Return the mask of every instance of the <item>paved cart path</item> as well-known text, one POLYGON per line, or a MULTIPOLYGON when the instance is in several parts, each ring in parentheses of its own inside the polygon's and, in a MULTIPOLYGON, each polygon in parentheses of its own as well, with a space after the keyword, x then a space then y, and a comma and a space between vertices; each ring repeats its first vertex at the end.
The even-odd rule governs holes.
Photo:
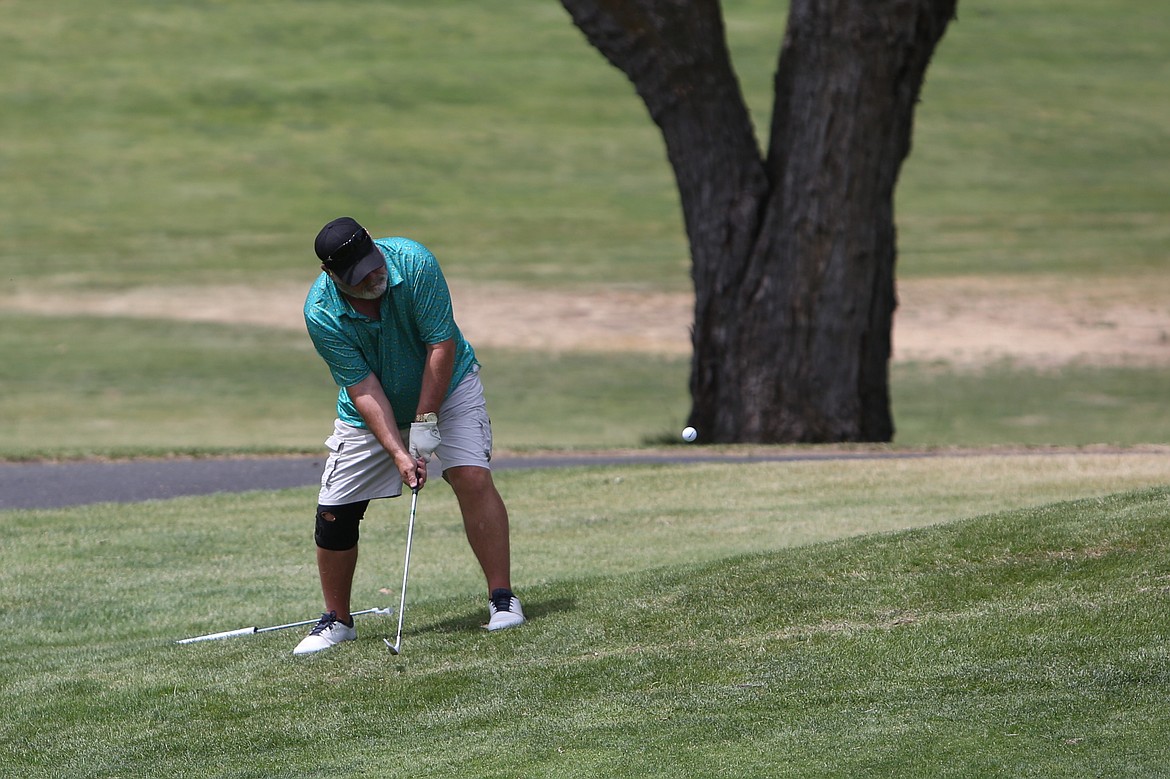
MULTIPOLYGON (((293 488, 318 484, 323 464, 321 457, 259 457, 255 458, 181 458, 149 460, 0 463, 0 510, 50 508, 108 502, 125 503, 214 493, 293 488)), ((594 465, 655 464, 690 462, 730 462, 739 463, 825 459, 862 459, 928 456, 922 453, 862 452, 800 452, 730 455, 681 450, 677 453, 617 452, 498 456, 493 461, 493 470, 594 465)), ((437 472, 432 463, 432 479, 437 472)))
MULTIPOLYGON (((228 458, 182 458, 105 461, 27 462, 0 462, 0 510, 56 508, 97 503, 129 503, 194 495, 317 486, 324 461, 322 457, 232 457, 228 458)), ((1119 447, 1100 445, 1078 448, 1070 447, 915 450, 821 448, 731 451, 682 446, 656 451, 636 450, 530 454, 498 454, 491 465, 498 472, 512 469, 700 463, 739 463, 912 459, 942 457, 1069 455, 1154 455, 1170 459, 1170 445, 1119 447)), ((438 462, 431 463, 431 479, 438 479, 438 462)))

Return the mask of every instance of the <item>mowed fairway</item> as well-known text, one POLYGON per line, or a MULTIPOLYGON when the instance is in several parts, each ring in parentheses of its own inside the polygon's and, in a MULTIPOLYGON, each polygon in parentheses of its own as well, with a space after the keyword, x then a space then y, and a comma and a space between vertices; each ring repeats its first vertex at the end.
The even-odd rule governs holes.
MULTIPOLYGON (((395 618, 359 618, 359 640, 320 657, 292 658, 299 630, 180 647, 178 638, 315 617, 320 598, 312 554, 313 489, 0 513, 0 775, 28 777, 761 777, 1152 777, 1168 775, 1170 459, 1170 262, 1170 87, 1165 56, 1170 10, 1140 0, 961 4, 930 69, 897 199, 901 293, 891 379, 897 437, 892 446, 770 450, 826 456, 835 452, 914 455, 896 459, 507 470, 497 476, 513 517, 514 577, 531 624, 489 636, 483 589, 451 492, 437 480, 421 494, 402 655, 387 653, 395 618)), ((480 347, 498 447, 512 451, 684 450, 677 437, 687 416, 687 246, 663 144, 628 82, 585 43, 554 0, 439 4, 12 1, 0 40, 0 274, 0 459, 320 452, 336 393, 299 324, 298 299, 317 271, 308 245, 320 224, 342 213, 427 243, 442 262, 480 347)), ((761 137, 786 7, 766 0, 726 0, 728 37, 761 137)), ((354 607, 398 606, 407 503, 377 503, 365 524, 354 607)))
MULTIPOLYGON (((393 618, 360 618, 358 641, 323 656, 292 658, 293 631, 178 647, 174 640, 207 632, 300 620, 317 597, 308 540, 311 489, 7 515, 3 553, 4 770, 22 776, 426 777, 597 776, 1038 776, 1157 775, 1166 758, 1166 547, 1169 495, 1165 489, 1108 497, 1107 493, 1156 480, 1166 460, 1131 454, 581 469, 499 475, 515 516, 517 567, 531 624, 510 633, 486 634, 480 589, 450 493, 438 485, 422 492, 402 655, 391 656, 380 639, 395 634, 393 618), (1069 493, 1095 496, 1072 504, 1049 502, 1069 493)), ((355 596, 360 607, 396 604, 406 502, 379 505, 368 522, 355 596)))

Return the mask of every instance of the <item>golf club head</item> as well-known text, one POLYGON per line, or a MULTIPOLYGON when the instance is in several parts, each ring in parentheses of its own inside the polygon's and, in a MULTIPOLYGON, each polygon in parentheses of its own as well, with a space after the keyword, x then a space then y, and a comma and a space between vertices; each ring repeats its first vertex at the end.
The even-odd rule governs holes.
POLYGON ((388 638, 383 638, 383 640, 390 652, 395 655, 398 655, 400 650, 398 646, 390 642, 388 638))

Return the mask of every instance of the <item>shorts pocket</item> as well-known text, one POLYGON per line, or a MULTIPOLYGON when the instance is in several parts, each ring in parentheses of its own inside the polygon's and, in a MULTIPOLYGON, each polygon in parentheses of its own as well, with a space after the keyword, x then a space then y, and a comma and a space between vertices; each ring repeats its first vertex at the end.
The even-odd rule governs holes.
POLYGON ((343 441, 337 436, 331 436, 325 440, 325 445, 330 452, 327 459, 323 472, 321 482, 322 487, 329 487, 340 463, 340 457, 345 445, 343 441))

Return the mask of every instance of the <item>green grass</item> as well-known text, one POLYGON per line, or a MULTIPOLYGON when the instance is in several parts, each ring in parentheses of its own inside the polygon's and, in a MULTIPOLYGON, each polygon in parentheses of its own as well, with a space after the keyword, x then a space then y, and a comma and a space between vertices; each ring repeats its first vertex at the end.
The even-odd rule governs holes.
MULTIPOLYGON (((0 228, 6 237, 0 264, 8 280, 117 287, 136 283, 297 278, 315 227, 338 212, 353 212, 381 228, 417 235, 463 278, 555 285, 603 282, 685 288, 689 266, 673 182, 659 136, 625 78, 588 46, 555 1, 527 0, 498 8, 462 1, 419 9, 384 3, 155 3, 127 0, 101 6, 70 0, 49 4, 18 0, 9 9, 23 21, 0 34, 0 124, 6 142, 1 152, 0 228)), ((1170 18, 1158 5, 1135 0, 1112 3, 1032 1, 1007 7, 976 2, 962 5, 932 63, 917 120, 915 148, 898 188, 903 273, 1046 272, 1114 273, 1165 267, 1167 170, 1159 161, 1170 134, 1170 81, 1162 51, 1170 18)), ((770 115, 770 84, 785 15, 783 4, 738 0, 726 3, 727 28, 744 89, 763 138, 770 115)))
MULTIPOLYGON (((510 634, 489 635, 478 629, 482 598, 449 493, 423 493, 403 655, 390 657, 378 637, 394 630, 392 618, 367 619, 360 640, 324 656, 294 659, 289 632, 183 647, 172 640, 201 632, 297 619, 317 596, 307 539, 309 490, 0 515, 9 541, 0 552, 0 659, 7 710, 0 741, 0 769, 30 777, 69 776, 625 776, 1041 776, 1158 775, 1166 761, 1168 671, 1165 561, 1169 493, 1163 488, 1106 497, 1107 489, 1151 478, 1104 460, 1034 458, 999 468, 997 459, 865 463, 567 470, 499 475, 513 509, 531 624, 510 634), (949 503, 937 502, 946 485, 923 490, 940 473, 961 487, 949 503), (1036 505, 1075 481, 1082 501, 1036 505), (688 491, 701 477, 721 482, 727 490, 688 491), (875 485, 901 502, 876 504, 875 485), (936 525, 873 535, 874 529, 936 525)), ((367 523, 357 593, 362 605, 395 601, 404 505, 396 501, 367 523)))
MULTIPOLYGON (((0 724, 0 773, 34 777, 563 776, 1065 777, 1165 775, 1167 761, 1166 456, 1130 453, 504 471, 497 476, 513 517, 514 569, 532 624, 502 636, 482 633, 482 585, 449 490, 438 483, 422 497, 404 655, 392 659, 379 640, 393 622, 370 619, 360 641, 322 657, 293 660, 288 632, 189 647, 171 641, 194 633, 303 619, 320 599, 311 552, 312 489, 0 514, 0 682, 7 708, 0 724)), ((671 174, 660 139, 628 82, 585 43, 556 2, 406 4, 319 2, 11 2, 0 38, 0 274, 11 294, 308 282, 316 265, 307 247, 319 224, 343 212, 430 244, 452 279, 529 287, 686 290, 690 266, 671 174)), ((1164 49, 1170 14, 1155 3, 1030 0, 1009 4, 963 3, 929 70, 911 155, 897 191, 902 276, 1144 277, 1166 271, 1170 86, 1164 49)), ((303 335, 251 327, 8 312, 0 305, 0 458, 212 452, 320 451, 335 392, 303 335)), ((1004 363, 975 371, 895 364, 892 379, 899 446, 1166 442, 1165 368, 1036 370, 1004 363)), ((481 349, 498 446, 515 449, 637 447, 674 437, 686 414, 686 360, 655 355, 555 354, 481 349)), ((757 127, 765 128, 784 7, 764 0, 726 0, 728 35, 757 127)), ((355 595, 361 607, 396 602, 405 508, 400 501, 378 504, 366 524, 355 595)))
MULTIPOLYGON (((39 319, 0 314, 0 350, 6 358, 0 369, 0 457, 111 455, 178 452, 317 452, 331 429, 337 390, 305 334, 271 329, 123 319, 61 319, 45 329, 39 319)), ((641 355, 555 354, 481 350, 496 436, 501 448, 555 448, 644 445, 646 438, 674 436, 684 423, 686 409, 686 361, 641 355)))
POLYGON ((893 404, 904 412, 897 415, 896 442, 939 445, 949 441, 979 446, 1005 443, 1083 445, 1095 443, 1134 444, 1170 441, 1170 411, 1164 399, 1170 383, 1170 370, 1163 368, 1110 368, 1070 366, 1055 370, 1034 369, 1002 363, 974 372, 955 372, 924 364, 898 365, 893 372, 893 404))
MULTIPOLYGON (((46 329, 43 319, 0 315, 0 458, 226 452, 319 452, 331 425, 336 391, 327 372, 301 333, 258 328, 107 318, 62 318, 46 329)), ((954 372, 927 364, 898 364, 891 373, 899 447, 1017 444, 1083 445, 1100 442, 1127 445, 1170 441, 1170 415, 1163 400, 1170 373, 1162 368, 1068 368, 1051 372, 1003 364, 975 372, 954 372)), ((688 411, 687 359, 633 354, 557 353, 480 349, 497 447, 510 450, 615 448, 677 442, 688 411)))
POLYGON ((1167 268, 1169 168, 1164 150, 1170 142, 1170 63, 1157 53, 1170 31, 1170 14, 1160 7, 1134 0, 1119 3, 1032 1, 1008 5, 983 2, 961 3, 931 66, 917 114, 914 148, 897 191, 901 273, 910 275, 1071 273, 1094 276, 1167 268))
MULTIPOLYGON (((689 262, 672 177, 659 136, 627 80, 591 49, 553 0, 527 0, 498 8, 465 1, 418 9, 388 3, 157 3, 129 0, 103 4, 15 0, 6 9, 22 23, 0 32, 0 175, 0 276, 17 292, 119 291, 141 285, 309 283, 316 264, 307 247, 318 225, 340 212, 354 213, 380 232, 403 232, 433 246, 452 279, 506 282, 530 288, 630 287, 679 291, 689 286, 689 262)), ((964 274, 1136 277, 1166 270, 1170 168, 1161 163, 1170 138, 1170 80, 1162 51, 1170 16, 1157 4, 1032 1, 1010 5, 963 4, 932 62, 917 119, 915 146, 898 187, 899 273, 904 277, 964 274)), ((331 393, 305 346, 284 335, 235 329, 80 319, 54 307, 42 316, 4 314, 0 455, 316 449, 331 393), (285 398, 264 390, 269 375, 285 398)), ((1061 390, 1061 378, 1024 369, 946 376, 926 365, 895 368, 894 413, 900 444, 934 444, 1167 440, 1165 418, 1148 400, 1166 369, 1069 370, 1067 384, 1101 386, 1095 404, 1061 390), (1005 407, 994 398, 1003 385, 1029 389, 1005 407)), ((673 436, 686 413, 686 366, 673 358, 509 353, 488 355, 498 438, 504 446, 635 446, 673 436)), ((769 122, 771 80, 786 9, 764 0, 726 2, 728 37, 748 102, 761 131, 769 122)))
POLYGON ((7 456, 62 453, 70 455, 197 450, 277 451, 319 445, 332 422, 336 389, 305 335, 275 330, 97 318, 59 318, 51 328, 40 327, 42 320, 0 315, 0 344, 7 359, 0 369, 0 440, 0 453, 7 456))
POLYGON ((127 0, 102 9, 76 0, 50 7, 22 1, 12 8, 25 22, 3 34, 0 67, 13 75, 0 90, 6 144, 0 162, 8 173, 0 210, 6 242, 4 261, 26 281, 47 275, 97 287, 184 280, 296 278, 316 265, 308 246, 319 225, 338 213, 354 213, 375 229, 407 233, 432 246, 450 269, 471 278, 640 283, 665 276, 682 285, 689 267, 670 175, 655 129, 623 80, 588 47, 556 2, 525 2, 494 9, 467 2, 417 9, 378 3, 156 3, 127 0), (35 268, 16 260, 36 256, 35 268))

